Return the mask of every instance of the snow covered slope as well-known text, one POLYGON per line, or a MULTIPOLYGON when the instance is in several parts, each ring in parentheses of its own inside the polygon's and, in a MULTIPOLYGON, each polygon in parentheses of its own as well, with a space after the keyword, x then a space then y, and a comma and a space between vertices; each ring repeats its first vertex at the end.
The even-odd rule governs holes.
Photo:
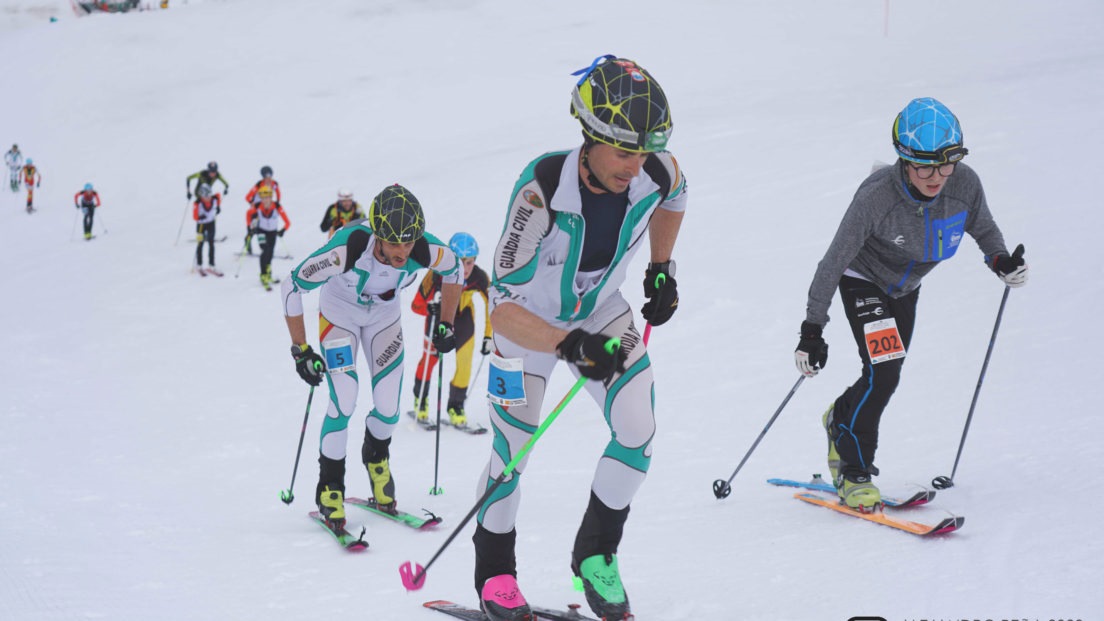
MULTIPOLYGON (((431 569, 424 591, 406 594, 396 569, 406 559, 425 563, 472 505, 491 439, 442 431, 439 477, 446 494, 433 497, 434 437, 402 422, 391 447, 400 503, 410 512, 425 507, 446 518, 437 533, 416 532, 348 510, 367 525, 370 551, 349 556, 307 519, 323 400, 316 398, 292 506, 277 500, 289 480, 308 390, 294 372, 278 300, 258 287, 256 260, 234 263, 244 227, 244 194, 264 163, 274 167, 293 225, 282 243, 299 258, 325 241, 316 225, 339 186, 350 186, 363 203, 393 181, 410 187, 427 207, 429 231, 443 237, 467 229, 489 250, 497 239, 511 186, 531 157, 578 142, 578 124, 567 113, 573 71, 605 52, 637 59, 661 81, 671 101, 676 128, 670 145, 690 179, 691 205, 678 247, 681 311, 651 336, 659 427, 651 473, 635 502, 620 555, 624 577, 639 619, 843 620, 862 613, 893 619, 1100 619, 1104 548, 1095 520, 1103 507, 1091 481, 1103 466, 1099 327, 1104 281, 1096 238, 1104 223, 1098 191, 1104 86, 1104 7, 1095 2, 814 2, 612 2, 193 0, 164 11, 47 20, 48 2, 1 0, 0 147, 18 142, 44 175, 33 217, 23 213, 23 197, 0 190, 1 325, 6 329, 0 377, 0 619, 256 620, 437 618, 419 604, 431 598, 473 603, 470 526, 431 569), (958 473, 957 484, 915 515, 936 520, 945 509, 967 516, 963 531, 939 540, 922 540, 798 503, 763 480, 773 476, 800 478, 825 469, 820 413, 858 371, 846 324, 836 320, 826 329, 832 355, 825 373, 804 383, 736 480, 731 498, 717 502, 709 487, 730 474, 797 377, 791 360, 810 278, 854 190, 876 160, 891 161, 889 127, 896 112, 918 95, 938 97, 961 117, 973 166, 1009 243, 1025 243, 1032 279, 1011 295, 958 473), (218 227, 230 240, 217 248, 223 280, 190 276, 191 242, 174 245, 185 209, 184 177, 217 159, 231 187, 218 227), (86 182, 94 182, 104 201, 94 242, 70 241, 77 226, 70 197, 86 182)), ((969 242, 924 282, 911 361, 882 425, 879 483, 887 490, 949 474, 1003 289, 969 242)), ((605 429, 595 407, 580 396, 541 440, 526 470, 519 530, 520 582, 529 600, 551 607, 583 598, 570 590, 569 554, 605 429)), ((349 493, 370 493, 350 444, 349 493)), ((406 320, 408 374, 417 360, 419 321, 406 320)), ((643 303, 638 276, 623 287, 635 307, 643 303)), ((561 369, 548 394, 566 393, 572 377, 561 369)), ((483 407, 471 400, 472 418, 486 423, 483 407)))

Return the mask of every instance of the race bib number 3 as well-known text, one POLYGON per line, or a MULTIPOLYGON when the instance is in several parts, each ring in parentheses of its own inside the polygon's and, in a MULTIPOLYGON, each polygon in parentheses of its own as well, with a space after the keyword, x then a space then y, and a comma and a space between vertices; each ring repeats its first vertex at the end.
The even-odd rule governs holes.
POLYGON ((906 353, 894 317, 864 324, 865 340, 871 363, 875 364, 904 357, 906 353))
POLYGON ((351 346, 352 342, 350 338, 345 338, 321 343, 325 354, 327 369, 328 373, 339 373, 349 371, 355 369, 355 360, 354 353, 351 346))
POLYGON ((506 407, 517 405, 524 405, 526 402, 524 386, 524 379, 523 360, 519 358, 506 359, 492 354, 490 364, 488 384, 488 398, 491 402, 506 407))

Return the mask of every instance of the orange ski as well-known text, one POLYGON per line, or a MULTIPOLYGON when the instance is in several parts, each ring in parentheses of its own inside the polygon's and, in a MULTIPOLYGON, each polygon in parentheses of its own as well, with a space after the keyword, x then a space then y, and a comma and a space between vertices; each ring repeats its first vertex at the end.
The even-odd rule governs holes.
POLYGON ((890 516, 881 511, 870 513, 864 513, 846 506, 837 500, 830 500, 811 494, 802 492, 794 494, 794 498, 848 515, 887 526, 920 536, 927 536, 948 533, 960 529, 964 522, 964 517, 952 515, 933 525, 906 520, 890 516))

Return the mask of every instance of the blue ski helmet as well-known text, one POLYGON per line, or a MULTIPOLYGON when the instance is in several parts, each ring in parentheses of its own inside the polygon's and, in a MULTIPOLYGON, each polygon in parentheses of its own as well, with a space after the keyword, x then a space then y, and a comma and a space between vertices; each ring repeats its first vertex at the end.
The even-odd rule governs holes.
POLYGON ((450 237, 449 245, 452 250, 459 259, 476 257, 479 253, 479 248, 477 243, 473 236, 465 232, 459 232, 450 237))
POLYGON ((93 185, 90 183, 86 183, 83 188, 83 191, 93 191, 93 185))
POLYGON ((25 160, 26 164, 26 165, 30 166, 34 163, 32 158, 28 158, 25 160))
POLYGON ((912 100, 897 116, 892 126, 892 135, 894 147, 901 158, 920 164, 931 165, 951 163, 961 160, 969 151, 963 147, 963 133, 958 119, 944 104, 933 98, 920 98, 912 100))

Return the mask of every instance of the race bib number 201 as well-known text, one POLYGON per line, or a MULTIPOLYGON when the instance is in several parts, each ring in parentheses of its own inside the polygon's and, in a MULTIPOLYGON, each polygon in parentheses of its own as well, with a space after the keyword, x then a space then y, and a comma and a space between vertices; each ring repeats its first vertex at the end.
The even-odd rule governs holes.
POLYGON ((494 403, 506 407, 526 404, 524 385, 524 378, 523 359, 517 358, 502 358, 497 355, 491 355, 488 383, 488 399, 494 403))
POLYGON ((876 364, 887 361, 905 357, 906 352, 894 318, 893 317, 869 323, 864 325, 865 341, 872 364, 876 364))

